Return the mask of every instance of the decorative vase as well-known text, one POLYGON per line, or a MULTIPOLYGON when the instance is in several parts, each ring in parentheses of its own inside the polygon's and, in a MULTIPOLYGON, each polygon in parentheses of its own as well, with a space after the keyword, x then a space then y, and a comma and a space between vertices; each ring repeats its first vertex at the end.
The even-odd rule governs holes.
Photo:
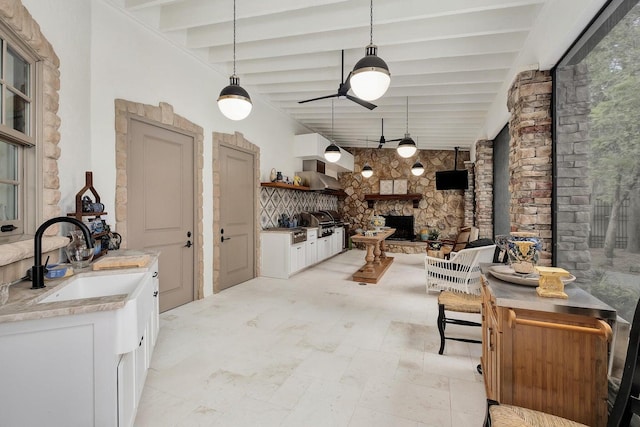
POLYGON ((94 255, 94 248, 88 248, 84 238, 84 234, 79 230, 73 230, 70 232, 71 242, 65 247, 66 254, 69 261, 74 269, 80 269, 88 267, 94 255))
POLYGON ((277 173, 275 168, 272 168, 271 172, 270 173, 270 180, 271 182, 275 182, 277 178, 277 173))
POLYGON ((378 231, 382 228, 381 227, 385 226, 385 218, 381 216, 377 215, 373 215, 371 218, 370 223, 371 227, 372 227, 377 231, 378 231))
POLYGON ((535 267, 539 257, 539 252, 541 248, 541 242, 534 232, 512 232, 508 241, 508 246, 507 251, 510 265, 516 273, 523 274, 531 274, 535 272, 535 267))

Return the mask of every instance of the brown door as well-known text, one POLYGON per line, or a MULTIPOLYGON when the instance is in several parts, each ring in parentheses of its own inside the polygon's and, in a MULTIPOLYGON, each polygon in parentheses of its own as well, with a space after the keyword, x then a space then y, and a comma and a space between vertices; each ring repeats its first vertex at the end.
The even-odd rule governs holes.
POLYGON ((199 245, 195 243, 194 222, 194 137, 148 123, 132 119, 131 123, 127 163, 127 229, 128 249, 151 249, 160 251, 159 267, 160 271, 160 311, 165 311, 194 300, 194 251, 199 245))
POLYGON ((220 245, 220 291, 255 277, 254 259, 255 251, 254 237, 255 229, 255 197, 254 154, 224 146, 220 146, 220 186, 221 190, 220 199, 220 232, 223 240, 220 245))

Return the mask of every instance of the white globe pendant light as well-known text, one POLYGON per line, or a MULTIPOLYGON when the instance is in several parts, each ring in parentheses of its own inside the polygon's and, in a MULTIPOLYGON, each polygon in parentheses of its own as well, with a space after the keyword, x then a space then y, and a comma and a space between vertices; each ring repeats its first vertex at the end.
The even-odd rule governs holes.
POLYGON ((332 98, 332 102, 331 113, 332 113, 331 120, 332 127, 331 130, 331 134, 332 140, 330 145, 326 147, 324 154, 325 159, 330 163, 334 163, 338 161, 341 156, 341 152, 339 147, 333 142, 334 134, 334 103, 332 98))
POLYGON ((248 116, 252 109, 252 103, 248 92, 239 85, 239 78, 236 74, 236 4, 234 0, 233 21, 233 74, 230 78, 230 84, 221 91, 217 101, 219 109, 224 116, 232 120, 242 120, 248 116))
MULTIPOLYGON (((373 170, 371 166, 366 162, 365 163, 361 171, 361 175, 365 178, 368 178, 372 176, 373 174, 373 170)), ((366 147, 368 151, 368 138, 367 136, 366 143, 366 147)))
POLYGON ((353 70, 349 81, 354 94, 359 98, 368 101, 376 100, 385 94, 390 84, 390 74, 389 69, 384 60, 377 56, 377 46, 373 44, 372 30, 373 26, 373 0, 370 1, 370 43, 365 49, 365 56, 356 63, 353 70))
POLYGON ((404 158, 408 158, 414 155, 417 150, 417 146, 413 140, 410 136, 408 129, 408 98, 407 96, 406 106, 407 113, 406 122, 406 132, 404 138, 400 141, 398 146, 397 151, 400 156, 404 158))
POLYGON ((421 162, 417 161, 416 161, 413 166, 412 165, 411 171, 414 176, 419 176, 423 174, 424 172, 424 168, 421 162))

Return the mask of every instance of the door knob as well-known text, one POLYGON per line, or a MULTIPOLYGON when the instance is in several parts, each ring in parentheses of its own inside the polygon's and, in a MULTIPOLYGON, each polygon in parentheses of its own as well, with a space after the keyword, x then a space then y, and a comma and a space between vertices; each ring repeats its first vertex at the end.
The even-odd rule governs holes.
POLYGON ((190 248, 192 245, 191 241, 189 239, 185 245, 184 245, 185 247, 190 248))
POLYGON ((221 236, 221 242, 225 242, 223 241, 228 240, 232 239, 230 237, 226 238, 223 236, 221 236))

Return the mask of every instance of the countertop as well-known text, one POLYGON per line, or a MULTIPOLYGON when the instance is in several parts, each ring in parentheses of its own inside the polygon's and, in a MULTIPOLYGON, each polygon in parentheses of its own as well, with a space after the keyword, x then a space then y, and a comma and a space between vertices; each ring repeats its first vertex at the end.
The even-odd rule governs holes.
POLYGON ((152 257, 146 267, 138 268, 129 268, 95 271, 88 267, 76 272, 72 276, 51 280, 45 280, 45 288, 39 289, 31 289, 31 281, 24 280, 9 287, 9 298, 6 304, 0 307, 0 323, 12 322, 53 317, 102 311, 116 310, 123 307, 126 303, 128 295, 124 294, 38 304, 37 302, 65 286, 71 278, 78 277, 100 275, 117 275, 147 271, 154 263, 158 259, 159 253, 154 251, 120 250, 109 252, 106 257, 141 255, 146 254, 152 257))
POLYGON ((489 286, 498 306, 561 313, 584 315, 595 317, 612 321, 616 321, 616 310, 585 291, 573 283, 565 284, 564 291, 568 294, 568 299, 541 297, 537 295, 535 286, 520 285, 503 281, 493 276, 488 269, 492 264, 481 264, 481 270, 487 279, 489 286))

